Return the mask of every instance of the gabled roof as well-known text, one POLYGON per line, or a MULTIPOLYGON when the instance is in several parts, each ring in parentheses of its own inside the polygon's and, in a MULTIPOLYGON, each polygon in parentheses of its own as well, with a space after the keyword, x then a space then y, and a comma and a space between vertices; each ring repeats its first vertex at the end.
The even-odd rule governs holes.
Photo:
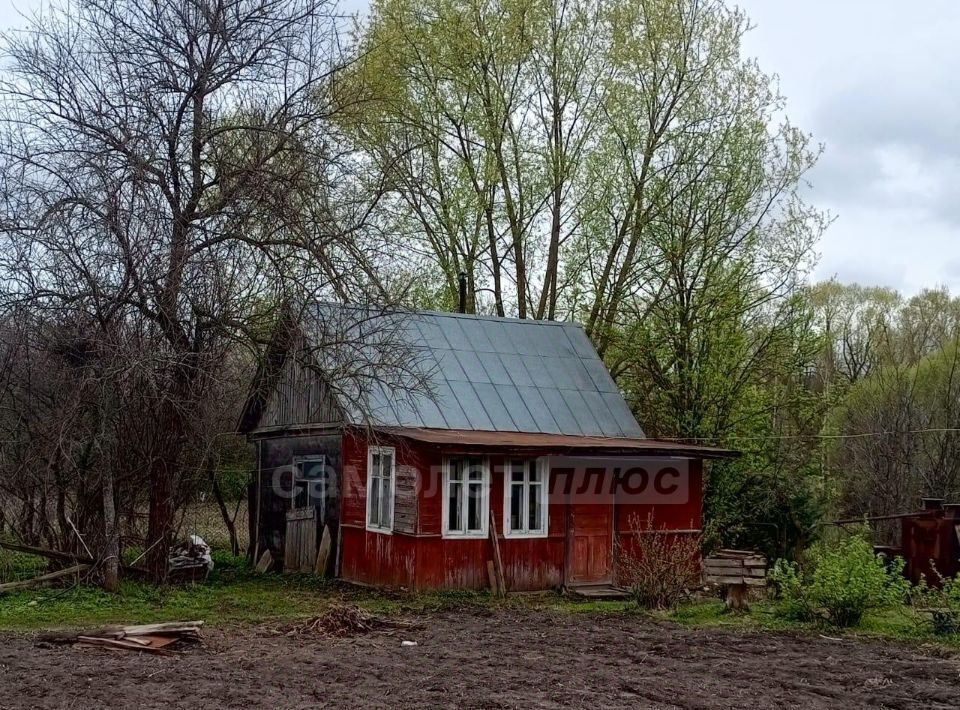
MULTIPOLYGON (((570 322, 539 321, 441 312, 380 312, 358 307, 318 304, 300 330, 304 339, 318 348, 311 356, 327 380, 321 388, 335 400, 325 411, 341 411, 344 425, 467 431, 511 432, 619 438, 644 438, 642 431, 582 327, 570 322), (418 387, 393 386, 375 361, 392 353, 393 359, 416 364, 418 387)), ((315 424, 311 415, 290 415, 277 422, 261 422, 263 411, 316 411, 313 394, 289 407, 276 407, 278 388, 296 393, 307 390, 311 385, 278 371, 291 369, 289 352, 282 358, 273 357, 273 365, 260 371, 241 419, 241 431, 249 432, 260 427, 315 424)))
MULTIPOLYGON (((407 313, 397 331, 420 354, 433 394, 397 399, 386 387, 368 394, 366 411, 368 422, 377 426, 505 432, 519 432, 610 437, 640 437, 644 435, 599 356, 579 324, 433 312, 407 313)), ((358 410, 349 413, 353 424, 363 420, 358 410)))

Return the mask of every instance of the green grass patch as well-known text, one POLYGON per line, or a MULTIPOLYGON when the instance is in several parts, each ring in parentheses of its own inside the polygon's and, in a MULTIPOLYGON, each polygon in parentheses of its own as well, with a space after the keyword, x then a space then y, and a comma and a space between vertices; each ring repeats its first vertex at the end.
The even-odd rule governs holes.
POLYGON ((33 590, 0 596, 0 629, 25 630, 44 628, 74 628, 116 623, 148 623, 164 621, 199 619, 213 625, 235 622, 265 621, 308 616, 319 612, 336 597, 329 584, 309 575, 257 575, 241 560, 218 557, 216 568, 205 583, 161 588, 138 582, 124 582, 118 595, 111 595, 91 585, 33 590))
POLYGON ((822 624, 790 620, 778 614, 778 604, 773 601, 753 602, 748 613, 732 613, 727 611, 723 602, 717 599, 691 601, 665 616, 669 619, 685 626, 704 628, 723 628, 748 632, 784 632, 819 635, 835 638, 856 638, 892 640, 913 644, 931 644, 955 651, 960 648, 960 635, 936 635, 923 623, 925 618, 908 606, 900 606, 868 612, 859 625, 848 629, 839 629, 822 624))

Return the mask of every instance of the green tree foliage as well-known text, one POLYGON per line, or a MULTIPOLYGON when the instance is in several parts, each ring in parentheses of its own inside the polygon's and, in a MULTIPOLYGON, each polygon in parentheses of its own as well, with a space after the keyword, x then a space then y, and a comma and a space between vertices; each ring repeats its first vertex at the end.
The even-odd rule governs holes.
MULTIPOLYGON (((913 509, 922 496, 943 497, 954 500, 960 498, 960 402, 960 347, 956 341, 910 365, 891 360, 851 388, 828 422, 828 431, 835 437, 829 451, 829 465, 835 479, 840 513, 845 516, 893 514, 913 509)), ((887 533, 895 536, 896 529, 887 533)))
POLYGON ((807 484, 810 453, 764 443, 764 437, 820 429, 819 401, 810 401, 803 375, 818 349, 808 306, 799 291, 827 217, 805 204, 798 189, 819 154, 809 137, 783 119, 784 103, 774 80, 741 54, 747 16, 718 0, 378 0, 358 36, 358 61, 343 83, 345 96, 365 95, 345 129, 387 178, 383 217, 402 237, 403 249, 433 277, 413 286, 407 302, 422 303, 426 291, 437 304, 455 300, 457 272, 468 272, 473 309, 523 317, 574 318, 582 322, 628 396, 638 418, 650 435, 748 446, 750 461, 716 470, 708 490, 708 511, 723 521, 724 541, 734 539, 732 520, 750 523, 751 530, 777 531, 781 551, 803 537, 816 506, 807 484))

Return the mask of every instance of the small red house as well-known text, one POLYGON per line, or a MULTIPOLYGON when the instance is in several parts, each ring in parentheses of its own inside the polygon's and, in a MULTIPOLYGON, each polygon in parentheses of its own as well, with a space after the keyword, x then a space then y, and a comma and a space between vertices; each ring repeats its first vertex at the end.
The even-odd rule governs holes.
POLYGON ((257 556, 268 548, 285 569, 314 570, 325 528, 331 543, 326 572, 351 582, 413 589, 482 589, 491 585, 490 570, 496 565, 508 590, 532 590, 616 583, 618 548, 629 545, 631 529, 646 522, 651 512, 656 525, 683 534, 700 533, 703 459, 735 455, 726 450, 647 439, 582 328, 575 324, 447 313, 390 313, 390 336, 368 325, 350 324, 351 338, 315 337, 322 342, 350 342, 349 353, 339 363, 363 361, 350 375, 328 362, 326 345, 311 350, 309 328, 291 348, 275 348, 256 381, 240 426, 257 447, 257 478, 251 494, 251 530, 257 556), (372 350, 400 364, 417 361, 423 376, 416 388, 394 386, 374 372, 372 350))

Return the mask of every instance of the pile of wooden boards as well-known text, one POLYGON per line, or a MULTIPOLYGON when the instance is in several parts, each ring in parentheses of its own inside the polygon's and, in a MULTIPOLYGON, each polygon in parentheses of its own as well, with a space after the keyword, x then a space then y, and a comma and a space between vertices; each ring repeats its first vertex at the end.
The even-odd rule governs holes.
POLYGON ((725 549, 704 559, 705 582, 726 588, 726 601, 728 608, 739 610, 746 608, 749 589, 753 587, 766 587, 767 563, 765 556, 755 552, 725 549))
POLYGON ((172 647, 176 644, 201 642, 200 629, 203 624, 201 620, 187 622, 171 622, 145 625, 113 627, 91 632, 49 635, 41 636, 37 642, 44 644, 70 644, 80 648, 91 647, 151 653, 161 655, 173 655, 172 647))

